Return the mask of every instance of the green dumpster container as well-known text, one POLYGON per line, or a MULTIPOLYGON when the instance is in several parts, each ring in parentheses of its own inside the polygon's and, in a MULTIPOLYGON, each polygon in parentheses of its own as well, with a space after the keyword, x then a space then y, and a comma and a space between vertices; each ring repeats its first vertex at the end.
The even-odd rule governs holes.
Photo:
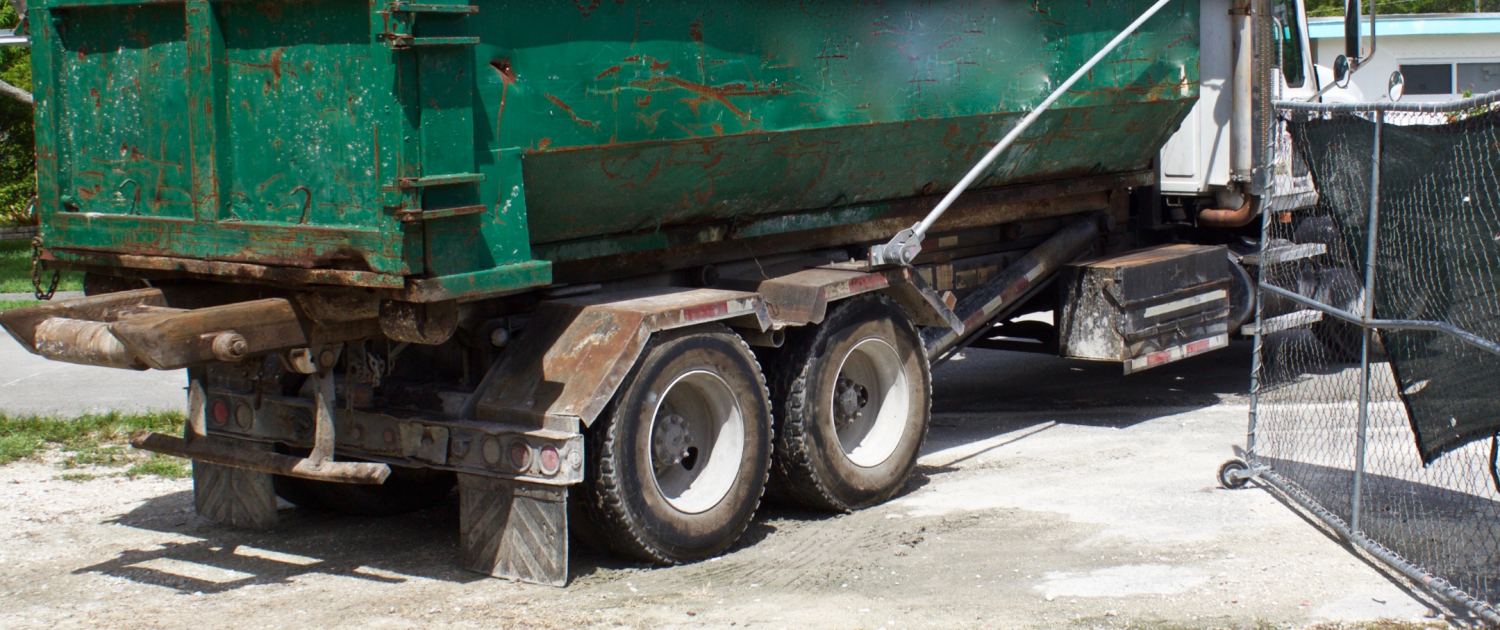
MULTIPOLYGON (((594 0, 420 4, 387 0, 44 0, 31 6, 37 118, 39 208, 49 257, 68 264, 260 279, 280 283, 369 287, 412 301, 471 300, 552 283, 553 267, 576 269, 608 256, 657 252, 660 267, 673 269, 673 248, 866 222, 889 211, 891 202, 944 191, 1011 125, 1149 5, 1145 0, 1026 2, 795 2, 732 0, 594 0)), ((1143 170, 1197 98, 1198 3, 1184 0, 1161 12, 1042 118, 981 184, 987 187, 1143 170)))

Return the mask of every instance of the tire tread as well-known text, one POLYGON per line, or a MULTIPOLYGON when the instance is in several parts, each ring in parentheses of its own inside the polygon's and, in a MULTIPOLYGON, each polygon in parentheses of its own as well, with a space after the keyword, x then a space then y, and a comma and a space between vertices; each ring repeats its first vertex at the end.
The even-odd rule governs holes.
MULTIPOLYGON (((878 299, 910 318, 906 310, 893 300, 880 296, 870 298, 856 297, 837 304, 840 310, 830 314, 822 325, 805 327, 790 333, 773 370, 773 416, 781 417, 773 434, 774 451, 770 488, 775 495, 810 509, 847 513, 889 500, 902 486, 895 486, 883 495, 865 504, 854 505, 839 499, 823 481, 813 454, 816 446, 810 427, 817 420, 808 413, 808 381, 813 355, 836 331, 839 312, 854 305, 857 299, 878 299)), ((931 399, 931 378, 927 382, 927 412, 930 417, 931 399)), ((920 452, 927 436, 924 430, 918 438, 916 452, 920 452)), ((915 467, 915 459, 905 476, 915 467)))
MULTIPOLYGON (((615 462, 613 446, 619 441, 632 439, 630 435, 621 435, 621 423, 614 420, 619 404, 624 397, 622 392, 600 414, 598 423, 587 432, 587 446, 598 458, 597 474, 590 465, 587 469, 584 485, 588 496, 583 502, 586 513, 593 521, 590 531, 600 536, 615 552, 658 565, 678 565, 684 561, 665 553, 647 541, 641 534, 646 525, 636 521, 625 505, 625 480, 622 472, 615 462)), ((683 334, 711 331, 730 336, 752 365, 759 366, 758 360, 748 344, 737 334, 723 325, 716 324, 671 332, 654 339, 642 354, 643 359, 655 346, 683 334)), ((770 473, 770 464, 763 467, 766 472, 760 483, 761 492, 756 496, 752 514, 759 508, 770 473)), ((768 401, 770 395, 763 369, 757 369, 754 374, 763 395, 768 401)), ((743 520, 731 537, 736 540, 743 535, 753 518, 743 520)), ((641 360, 623 382, 630 383, 638 372, 641 360)))

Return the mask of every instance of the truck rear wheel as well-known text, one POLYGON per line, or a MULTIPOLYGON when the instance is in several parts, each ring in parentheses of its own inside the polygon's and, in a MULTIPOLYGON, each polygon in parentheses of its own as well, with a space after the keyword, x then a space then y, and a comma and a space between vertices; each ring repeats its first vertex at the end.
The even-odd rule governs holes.
POLYGON ((588 463, 582 488, 585 511, 610 548, 619 554, 661 564, 674 564, 710 558, 728 548, 745 531, 760 502, 770 466, 771 436, 770 405, 764 379, 756 359, 742 339, 721 325, 657 333, 611 402, 588 432, 588 463))
POLYGON ((914 467, 927 431, 930 415, 930 367, 915 327, 906 312, 885 296, 871 295, 840 302, 821 325, 793 331, 775 365, 772 393, 778 422, 772 484, 778 493, 799 504, 816 509, 850 511, 883 502, 900 490, 914 467))

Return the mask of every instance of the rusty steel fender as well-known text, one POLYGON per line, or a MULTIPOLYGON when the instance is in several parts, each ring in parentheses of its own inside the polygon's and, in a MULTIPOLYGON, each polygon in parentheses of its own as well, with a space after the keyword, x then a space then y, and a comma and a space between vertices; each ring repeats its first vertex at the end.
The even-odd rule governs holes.
POLYGON ((910 267, 894 267, 872 270, 861 261, 812 267, 783 274, 770 273, 757 277, 727 277, 720 284, 733 288, 756 292, 765 299, 774 327, 820 324, 826 317, 828 306, 837 301, 868 293, 877 292, 887 295, 904 307, 918 326, 935 326, 962 332, 964 324, 953 312, 948 304, 910 267))
POLYGON ((714 289, 655 288, 544 302, 531 317, 531 325, 500 357, 476 391, 464 415, 479 420, 565 431, 576 431, 579 423, 590 425, 613 396, 655 332, 714 322, 765 331, 772 323, 763 299, 755 293, 714 289))

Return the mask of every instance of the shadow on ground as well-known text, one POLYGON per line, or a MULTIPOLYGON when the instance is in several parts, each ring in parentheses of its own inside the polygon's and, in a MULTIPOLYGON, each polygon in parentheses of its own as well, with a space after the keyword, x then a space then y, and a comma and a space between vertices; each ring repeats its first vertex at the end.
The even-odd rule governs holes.
MULTIPOLYGON (((427 511, 384 518, 357 517, 304 509, 282 510, 280 523, 274 530, 253 532, 214 525, 192 513, 192 492, 179 492, 152 499, 116 520, 120 525, 179 535, 194 540, 120 553, 114 560, 79 569, 186 592, 218 593, 258 584, 285 583, 302 574, 326 573, 380 582, 398 582, 418 578, 464 583, 486 578, 458 568, 458 495, 427 511), (200 571, 168 571, 176 562, 196 566, 200 571)), ((933 437, 923 453, 973 444, 977 451, 938 463, 920 465, 897 497, 915 492, 975 454, 1041 433, 1058 423, 1124 428, 1153 419, 1243 397, 1249 386, 1250 344, 1239 342, 1209 358, 1198 358, 1123 377, 1119 364, 1072 361, 1047 356, 983 350, 969 351, 964 360, 947 363, 934 372, 933 437)), ((832 519, 838 515, 803 510, 770 497, 733 551, 754 546, 780 530, 832 519)), ((573 542, 569 570, 575 580, 595 578, 641 566, 573 542)))
POLYGON ((192 492, 186 491, 153 498, 113 522, 121 525, 177 535, 195 540, 168 543, 156 548, 124 551, 114 560, 78 569, 75 573, 95 572, 186 592, 217 593, 257 584, 286 583, 297 576, 312 573, 334 574, 381 582, 401 582, 411 577, 467 583, 484 577, 460 569, 456 561, 458 545, 458 507, 456 494, 435 508, 398 516, 380 518, 358 517, 316 510, 285 509, 280 512, 280 521, 274 529, 263 531, 242 530, 214 524, 194 514, 192 492), (184 562, 205 570, 167 571, 161 567, 179 566, 184 562))

